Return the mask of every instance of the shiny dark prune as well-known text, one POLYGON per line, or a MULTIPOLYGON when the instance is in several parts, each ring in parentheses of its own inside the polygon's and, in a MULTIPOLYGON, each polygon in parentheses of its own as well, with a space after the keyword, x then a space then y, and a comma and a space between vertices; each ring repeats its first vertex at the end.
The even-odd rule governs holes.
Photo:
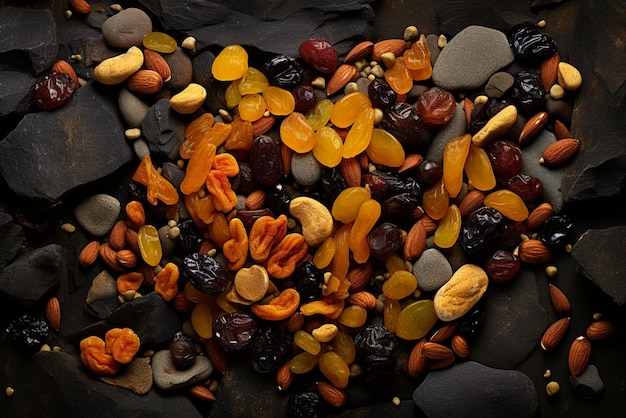
POLYGON ((403 102, 398 102, 386 108, 383 114, 383 118, 381 123, 381 127, 391 133, 404 147, 419 147, 427 145, 422 139, 422 134, 423 126, 421 117, 415 107, 403 102))
POLYGON ((539 178, 522 173, 518 173, 503 180, 503 182, 505 187, 516 194, 527 202, 532 202, 539 198, 542 194, 543 189, 541 180, 539 178))
POLYGON ((421 201, 422 193, 421 187, 415 179, 411 177, 400 178, 397 174, 388 172, 380 171, 373 171, 373 174, 384 180, 386 184, 386 197, 390 197, 399 194, 406 193, 410 194, 421 201))
POLYGON ((195 288, 209 294, 222 292, 227 286, 230 280, 229 272, 223 267, 219 263, 216 259, 205 254, 200 254, 196 252, 185 257, 183 261, 183 273, 195 288))
POLYGON ((253 358, 261 370, 266 371, 273 371, 278 369, 289 357, 292 351, 292 342, 288 335, 278 331, 273 327, 266 326, 259 329, 252 345, 252 352, 253 358))
POLYGON ((181 331, 178 331, 169 343, 169 350, 171 355, 172 363, 179 369, 185 369, 191 366, 195 362, 196 354, 195 346, 193 340, 181 331))
POLYGON ((469 311, 459 319, 459 324, 458 331, 462 334, 468 338, 475 336, 479 332, 486 315, 484 304, 485 303, 481 301, 472 307, 469 311))
POLYGON ((403 241, 401 229, 397 225, 388 222, 384 222, 374 228, 367 236, 367 242, 370 249, 371 256, 380 260, 385 260, 390 255, 398 250, 402 245, 403 241))
POLYGON ((366 173, 361 176, 361 183, 362 187, 368 187, 371 194, 371 198, 377 201, 383 200, 386 195, 388 190, 388 186, 384 179, 374 173, 366 173))
POLYGON ((443 175, 443 165, 436 161, 425 160, 421 162, 417 168, 417 173, 416 175, 418 183, 425 189, 429 188, 434 185, 440 180, 443 175))
POLYGON ((512 33, 510 43, 516 57, 525 61, 538 63, 554 54, 557 48, 556 42, 549 36, 532 27, 520 27, 512 33))
POLYGON ((362 365, 368 370, 382 371, 394 363, 397 349, 397 340, 394 334, 390 333, 382 324, 374 324, 367 327, 357 334, 354 338, 356 353, 356 357, 361 365, 362 365))
POLYGON ((347 183, 337 168, 332 168, 330 169, 325 169, 320 180, 321 190, 321 196, 324 203, 331 205, 340 193, 348 187, 347 183))
POLYGON ((507 101, 495 98, 491 98, 485 103, 477 103, 471 113, 469 131, 469 133, 474 134, 478 132, 493 116, 510 104, 507 101))
POLYGON ((75 81, 65 73, 53 72, 43 77, 34 87, 34 103, 39 109, 46 110, 51 110, 57 108, 67 102, 71 97, 73 93, 78 87, 75 81))
POLYGON ((527 232, 526 223, 506 220, 502 229, 502 233, 498 245, 499 249, 505 250, 511 252, 519 245, 522 239, 521 235, 527 232))
POLYGON ((381 207, 381 218, 389 221, 393 221, 396 224, 403 227, 410 227, 414 221, 409 215, 421 204, 421 199, 419 199, 410 193, 402 193, 393 196, 383 201, 381 207))
POLYGON ((252 192, 259 189, 260 185, 253 172, 251 165, 245 162, 239 162, 239 170, 237 185, 236 189, 234 189, 238 194, 248 195, 252 192))
POLYGON ((519 111, 527 115, 532 115, 540 111, 544 104, 546 93, 543 87, 539 74, 527 71, 520 71, 515 77, 514 83, 510 90, 510 98, 516 105, 519 111))
POLYGON ((250 162, 252 173, 261 185, 268 186, 275 184, 283 177, 284 173, 280 142, 268 135, 259 135, 253 141, 250 151, 250 162))
POLYGON ((521 267, 521 263, 519 258, 511 252, 501 250, 497 250, 490 257, 485 264, 484 268, 491 282, 498 284, 505 283, 517 275, 521 267))
POLYGON ((500 212, 487 206, 483 206, 468 215, 466 219, 463 221, 460 240, 463 249, 469 255, 478 257, 487 255, 490 251, 493 245, 500 239, 505 219, 500 212))
POLYGON ((250 315, 242 311, 236 311, 220 316, 214 321, 212 329, 214 337, 227 352, 241 351, 248 347, 252 341, 258 329, 258 325, 255 319, 250 315))
POLYGON ((287 408, 287 418, 316 418, 320 416, 320 400, 319 395, 315 392, 301 392, 293 395, 288 399, 287 408))
POLYGON ((30 353, 34 353, 38 351, 42 345, 49 337, 49 326, 45 321, 37 319, 27 314, 24 314, 14 319, 8 326, 8 332, 14 341, 24 350, 30 353))
POLYGON ((270 84, 291 90, 300 85, 301 85, 304 74, 303 69, 298 60, 293 57, 282 55, 277 55, 266 61, 263 66, 263 72, 267 77, 270 84))
POLYGON ((277 183, 272 187, 268 188, 266 194, 266 207, 276 214, 287 213, 289 212, 289 205, 291 201, 291 197, 283 184, 277 183))
POLYGON ((201 245, 203 240, 203 232, 198 228, 193 220, 186 220, 181 222, 177 225, 180 231, 180 232, 177 238, 177 248, 179 252, 185 255, 199 251, 201 245))
POLYGON ((397 94, 389 85, 386 81, 379 79, 375 79, 369 84, 368 91, 368 96, 371 102, 373 107, 378 108, 383 110, 397 102, 397 94))
POLYGON ((314 89, 310 86, 300 85, 293 89, 292 94, 295 100, 295 107, 294 111, 305 114, 313 108, 317 102, 317 98, 314 89))
POLYGON ((495 174, 508 177, 516 174, 523 168, 523 161, 521 149, 512 141, 505 139, 497 139, 488 144, 485 150, 491 162, 492 167, 495 174))
POLYGON ((553 247, 563 246, 570 241, 573 227, 573 224, 569 217, 565 215, 554 215, 547 219, 544 223, 539 233, 539 239, 548 246, 553 247))
POLYGON ((323 284, 324 278, 323 274, 311 261, 306 260, 296 268, 294 272, 291 276, 294 288, 297 290, 300 295, 302 302, 313 301, 322 295, 321 285, 323 284))

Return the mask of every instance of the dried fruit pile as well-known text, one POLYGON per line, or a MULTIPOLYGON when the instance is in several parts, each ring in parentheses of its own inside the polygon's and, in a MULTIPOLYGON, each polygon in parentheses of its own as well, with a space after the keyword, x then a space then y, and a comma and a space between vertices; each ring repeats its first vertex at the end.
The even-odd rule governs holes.
MULTIPOLYGON (((358 43, 343 60, 325 39, 303 40, 299 57, 273 56, 254 69, 244 46, 230 45, 219 52, 210 68, 214 79, 225 87, 224 108, 216 115, 202 109, 208 92, 195 82, 170 97, 171 108, 181 115, 192 115, 176 160, 182 179, 178 184, 160 168, 167 161, 147 156, 141 160, 129 186, 132 201, 125 203, 125 215, 104 240, 92 242, 81 251, 79 262, 88 267, 100 258, 116 278, 122 302, 154 290, 181 315, 188 315, 202 349, 220 373, 226 372, 228 356, 250 349, 257 369, 275 373, 278 390, 287 392, 294 379, 317 368, 326 380, 317 382, 317 393, 290 393, 289 416, 304 416, 317 410, 320 398, 334 407, 344 406, 349 382, 393 369, 399 349, 411 352, 403 373, 415 378, 469 357, 472 337, 480 333, 480 299, 488 296, 489 288, 515 279, 522 265, 545 265, 571 242, 571 222, 542 200, 542 181, 522 172, 525 147, 545 128, 553 131, 558 140, 545 149, 541 163, 555 168, 567 163, 576 153, 579 142, 571 138, 565 125, 541 109, 546 97, 579 88, 581 74, 568 63, 560 63, 554 41, 534 28, 523 28, 511 35, 511 45, 518 58, 538 64, 541 72, 520 71, 513 86, 500 98, 479 96, 472 100, 462 94, 432 85, 431 51, 424 35, 408 27, 404 38, 358 43), (424 289, 413 265, 427 249, 456 251, 466 259, 437 289, 424 289), (463 109, 466 130, 446 143, 441 161, 423 159, 432 137, 454 117, 458 107, 463 109), (528 122, 517 131, 518 112, 528 116, 528 122)), ((104 84, 126 84, 128 90, 145 97, 158 93, 172 74, 163 56, 177 47, 167 35, 153 32, 144 38, 144 49, 133 47, 124 54, 103 61, 94 71, 95 80, 104 84)), ((83 361, 94 373, 114 374, 138 352, 139 340, 131 330, 114 330, 130 337, 120 354, 93 336, 82 341, 83 361)), ((36 87, 35 100, 40 109, 50 110, 69 100, 78 83, 71 67, 61 63, 36 87)), ((193 362, 196 356, 190 336, 175 334, 169 347, 175 365, 183 369, 193 362)), ((589 358, 590 345, 585 338, 574 341, 570 357, 571 374, 581 374, 589 358)), ((553 348, 563 336, 569 320, 564 318, 549 328, 540 345, 546 350, 553 348)), ((567 316, 566 297, 553 284, 549 290, 559 314, 567 316)), ((591 340, 608 336, 598 321, 588 333, 591 340)), ((201 399, 215 399, 207 389, 193 386, 190 393, 201 399)), ((13 324, 13 334, 21 339, 27 318, 13 324)), ((43 333, 42 324, 35 324, 38 335, 43 333)))

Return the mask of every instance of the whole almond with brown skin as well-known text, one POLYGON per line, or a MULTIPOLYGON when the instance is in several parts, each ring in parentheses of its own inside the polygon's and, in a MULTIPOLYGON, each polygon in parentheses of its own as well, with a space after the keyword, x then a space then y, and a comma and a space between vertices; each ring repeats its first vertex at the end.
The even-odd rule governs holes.
POLYGON ((396 57, 402 55, 406 48, 406 42, 402 39, 388 39, 386 40, 378 41, 373 45, 371 55, 373 60, 377 61, 381 61, 381 56, 386 53, 393 53, 396 57))
POLYGON ((459 211, 462 217, 466 216, 470 213, 482 206, 485 198, 485 193, 477 189, 473 189, 466 194, 463 198, 459 204, 459 211))
POLYGON ((423 351, 423 347, 426 342, 426 339, 420 339, 415 345, 410 353, 407 366, 408 370, 408 374, 412 377, 418 377, 426 371, 427 367, 428 359, 424 356, 423 351))
POLYGON ((91 11, 91 7, 89 3, 86 2, 88 1, 82 0, 69 0, 69 3, 72 9, 78 13, 83 14, 87 14, 91 11))
POLYGON ((558 75, 558 65, 560 62, 560 56, 556 51, 554 54, 543 61, 540 66, 540 77, 543 87, 545 91, 549 91, 552 86, 556 83, 558 75))
POLYGON ((128 228, 125 232, 125 236, 126 246, 137 255, 140 254, 140 250, 138 242, 138 233, 132 229, 128 228))
POLYGON ((342 176, 350 188, 351 187, 357 187, 361 185, 361 167, 357 158, 350 158, 346 159, 344 158, 341 162, 339 168, 342 176))
POLYGON ((465 358, 469 357, 470 353, 469 343, 467 339, 463 336, 459 334, 455 334, 451 340, 451 347, 453 351, 457 356, 461 358, 465 358))
POLYGON ((205 344, 205 348, 207 356, 213 365, 219 372, 223 374, 226 372, 228 364, 228 354, 219 344, 214 338, 209 338, 205 344))
POLYGON ((607 339, 613 336, 617 333, 617 326, 614 322, 605 320, 600 320, 593 322, 587 327, 586 332, 587 338, 594 341, 607 339))
POLYGON ((193 302, 189 301, 183 291, 179 291, 172 300, 172 304, 173 308, 176 312, 184 313, 191 312, 194 306, 193 302))
POLYGON ((109 244, 112 249, 119 251, 126 247, 126 236, 127 226, 125 221, 121 220, 116 222, 111 230, 109 237, 109 244))
POLYGON ((287 331, 293 334, 299 330, 301 330, 304 325, 305 319, 304 315, 300 312, 294 312, 287 320, 287 321, 286 325, 287 331))
POLYGON ((553 132, 558 141, 559 140, 569 138, 571 138, 571 134, 569 130, 564 123, 558 120, 557 119, 554 123, 554 125, 553 132))
POLYGON ((548 351, 553 349, 561 342, 567 331, 569 327, 570 322, 570 318, 561 318, 548 327, 548 328, 544 333, 541 339, 540 346, 544 351, 548 351))
POLYGON ((403 250, 403 254, 406 259, 411 261, 415 260, 421 256, 426 247, 426 242, 427 234, 423 224, 419 221, 414 223, 410 230, 408 231, 406 239, 403 250))
POLYGON ((556 312, 560 315, 565 315, 569 314, 571 307, 569 300, 565 294, 556 286, 552 284, 549 284, 549 293, 552 304, 556 312))
POLYGON ((142 262, 143 263, 140 263, 138 268, 144 277, 143 284, 147 286, 152 289, 155 287, 155 279, 156 273, 155 275, 154 267, 151 266, 146 263, 142 262))
POLYGON ((345 404, 347 400, 347 396, 345 392, 338 388, 327 382, 322 381, 320 382, 316 382, 316 388, 319 395, 328 403, 332 406, 337 407, 341 407, 345 404))
POLYGON ((124 249, 117 252, 116 255, 117 262, 124 268, 131 269, 137 266, 138 262, 138 258, 136 254, 130 250, 124 249))
POLYGON ((276 382, 279 391, 284 391, 288 389, 291 385, 293 380, 293 374, 290 369, 290 361, 286 361, 277 371, 276 378, 276 382))
POLYGON ((551 217, 554 213, 553 206, 548 202, 544 202, 535 208, 530 214, 526 221, 526 225, 529 230, 535 230, 541 227, 547 219, 551 217))
POLYGON ((537 239, 529 239, 521 242, 518 248, 518 255, 521 261, 528 264, 541 264, 549 262, 553 257, 551 250, 541 241, 537 239))
POLYGON ((542 156, 539 161, 542 164, 549 167, 558 167, 570 161, 577 153, 579 148, 579 141, 572 138, 565 138, 557 141, 549 145, 544 151, 542 156))
POLYGON ((335 71, 329 80, 326 86, 326 94, 330 96, 344 88, 349 82, 354 80, 357 75, 358 71, 354 65, 348 64, 341 64, 335 71))
POLYGON ((51 297, 46 304, 45 312, 47 321, 51 328, 55 331, 59 331, 60 328, 61 318, 60 304, 58 298, 54 297, 51 297))
POLYGON ((84 267, 88 267, 94 264, 98 257, 99 249, 100 245, 98 241, 91 241, 82 249, 78 257, 79 263, 84 267))
POLYGON ((128 78, 126 85, 127 89, 138 94, 146 94, 146 95, 159 93, 163 85, 163 80, 160 74, 153 70, 147 70, 139 70, 128 78))
POLYGON ((442 326, 431 335, 428 341, 436 343, 442 343, 446 341, 452 337, 455 333, 458 327, 458 321, 453 321, 447 323, 442 326))
POLYGON ((426 231, 427 235, 434 233, 438 226, 438 222, 427 215, 423 215, 419 220, 418 222, 421 222, 424 227, 426 231))
POLYGON ((144 65, 146 69, 155 71, 159 74, 164 82, 168 82, 171 78, 171 70, 169 65, 160 53, 148 49, 144 49, 144 65))
POLYGON ((283 165, 284 175, 287 176, 290 174, 291 170, 291 162, 294 151, 292 150, 283 143, 282 145, 281 143, 281 157, 283 165))
POLYGON ((454 358, 454 354, 451 349, 441 344, 437 343, 430 342, 426 342, 423 347, 423 353, 426 358, 433 360, 439 360, 448 358, 452 355, 454 358))
POLYGON ((398 173, 402 173, 411 170, 416 169, 420 165, 423 160, 423 156, 419 154, 407 154, 403 163, 398 169, 398 173))
POLYGON ((51 68, 51 72, 57 72, 65 74, 69 76, 76 84, 76 86, 79 86, 79 81, 76 73, 74 69, 71 64, 66 61, 62 60, 58 60, 53 64, 51 68))
POLYGON ((371 293, 367 291, 360 291, 352 294, 346 300, 352 305, 360 306, 366 309, 372 309, 376 306, 377 300, 376 296, 371 293))
POLYGON ((428 369, 433 370, 442 369, 448 367, 453 364, 456 358, 451 349, 449 354, 448 357, 436 360, 429 360, 428 365, 428 369))
POLYGON ((252 132, 254 138, 267 132, 273 127, 277 119, 277 117, 273 115, 268 116, 260 118, 252 123, 252 132))
POLYGON ((363 290, 370 282, 374 276, 374 266, 373 262, 369 261, 366 263, 358 266, 349 271, 347 278, 351 284, 349 291, 352 292, 357 292, 363 290))
POLYGON ((548 112, 542 111, 532 116, 526 123, 522 129, 519 135, 518 141, 520 145, 524 145, 535 139, 544 128, 547 123, 549 119, 548 112))
POLYGON ((363 41, 358 44, 351 49, 346 56, 344 60, 346 64, 355 62, 365 58, 369 56, 373 48, 374 43, 370 41, 363 41))
POLYGON ((245 202, 245 206, 247 210, 257 210, 263 208, 265 204, 266 198, 266 191, 262 189, 258 189, 250 193, 246 198, 245 202))
POLYGON ((468 130, 470 129, 472 114, 475 107, 475 103, 469 98, 465 97, 463 102, 466 121, 466 129, 468 130))
POLYGON ((579 336, 571 344, 568 357, 568 364, 570 372, 573 376, 578 376, 586 369, 591 355, 591 343, 585 336, 579 336))
POLYGON ((110 247, 108 243, 104 243, 99 246, 98 252, 101 259, 109 268, 117 272, 121 272, 124 270, 117 260, 117 252, 110 247))
POLYGON ((207 388, 203 386, 196 385, 196 386, 191 387, 189 392, 191 396, 197 400, 202 401, 213 401, 216 399, 214 394, 207 388))

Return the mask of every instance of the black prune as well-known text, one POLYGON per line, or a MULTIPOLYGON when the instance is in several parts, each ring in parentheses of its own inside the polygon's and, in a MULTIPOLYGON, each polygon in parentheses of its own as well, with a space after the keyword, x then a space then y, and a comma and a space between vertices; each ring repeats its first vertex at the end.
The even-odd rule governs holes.
POLYGON ((173 364, 179 369, 185 369, 191 366, 194 362, 196 358, 196 352, 193 340, 181 331, 178 331, 170 341, 169 348, 173 364))
POLYGON ((49 326, 45 321, 37 319, 27 314, 24 314, 14 319, 8 326, 8 331, 12 338, 21 348, 30 353, 33 353, 39 350, 41 346, 49 337, 49 326))
POLYGON ((317 418, 320 413, 320 399, 318 394, 314 392, 301 392, 293 395, 288 399, 287 408, 287 416, 290 418, 317 418))
POLYGON ((203 239, 202 231, 198 228, 193 220, 186 220, 181 222, 177 225, 180 231, 180 232, 177 238, 177 248, 181 254, 186 255, 194 252, 198 252, 202 243, 203 239))
POLYGON ((466 337, 470 338, 478 334, 486 316, 486 310, 485 312, 484 302, 480 301, 473 307, 469 311, 459 319, 459 326, 458 331, 466 337))
POLYGON ((252 316, 242 311, 236 311, 220 316, 214 321, 212 329, 214 337, 227 352, 242 351, 251 344, 258 329, 258 324, 252 316))
POLYGON ((381 127, 391 133, 404 147, 422 147, 427 145, 422 138, 423 125, 421 117, 415 107, 403 102, 398 102, 391 105, 384 111, 381 127))
POLYGON ((554 215, 547 219, 544 223, 539 233, 539 239, 548 246, 553 247, 563 246, 570 241, 573 227, 573 224, 569 217, 565 215, 554 215))
POLYGON ((490 251, 495 243, 497 243, 501 236, 505 218, 500 212, 484 205, 468 215, 466 219, 463 221, 461 235, 461 246, 468 255, 477 257, 486 256, 490 251))
POLYGON ((282 160, 281 147, 280 142, 268 135, 259 135, 253 141, 250 151, 250 163, 253 175, 261 185, 270 186, 278 182, 283 176, 284 172, 282 160))
POLYGON ((424 160, 418 165, 416 174, 417 180, 421 187, 425 188, 429 188, 433 186, 440 180, 443 175, 443 165, 436 161, 424 160))
POLYGON ((546 93, 543 87, 539 74, 528 71, 520 71, 515 76, 514 83, 510 90, 510 97, 513 103, 517 106, 518 110, 527 115, 533 115, 539 111, 540 111, 544 104, 546 93))
POLYGON ((397 102, 397 94, 389 85, 386 81, 379 79, 375 79, 369 84, 368 91, 368 96, 372 104, 375 108, 384 109, 397 102))
POLYGON ((348 187, 347 183, 340 173, 338 168, 333 168, 329 169, 325 169, 320 180, 321 192, 322 201, 330 206, 335 200, 340 193, 348 187))
POLYGON ((200 254, 196 252, 185 257, 183 261, 183 272, 185 276, 195 288, 209 294, 222 292, 226 288, 230 281, 230 273, 223 267, 219 263, 215 258, 205 254, 200 254))
POLYGON ((323 284, 324 278, 322 271, 317 268, 311 261, 307 260, 299 265, 291 276, 294 288, 298 291, 303 302, 313 301, 314 300, 321 296, 322 292, 321 285, 323 284))
POLYGON ((556 52, 557 46, 556 41, 549 36, 532 27, 526 26, 517 29, 512 33, 510 43, 516 57, 524 61, 537 63, 551 56, 556 52))
POLYGON ((385 221, 373 229, 367 236, 367 242, 370 249, 371 256, 379 260, 385 260, 390 255, 398 250, 402 245, 403 241, 401 229, 396 225, 385 221))
POLYGON ((289 205, 291 201, 291 197, 284 185, 280 183, 277 183, 271 187, 267 189, 266 196, 266 207, 276 214, 289 213, 289 205))
POLYGON ((275 371, 289 358, 292 351, 292 342, 287 334, 277 331, 275 328, 267 326, 259 329, 254 340, 252 347, 252 352, 253 358, 261 370, 266 371, 275 371))
POLYGON ((293 57, 285 55, 277 55, 267 60, 263 66, 263 72, 268 78, 270 84, 291 90, 300 85, 301 85, 304 74, 303 68, 298 60, 293 57))
POLYGON ((397 340, 394 334, 390 333, 382 324, 374 324, 368 326, 360 332, 354 338, 356 357, 360 364, 364 366, 367 370, 381 371, 395 362, 397 347, 397 340))

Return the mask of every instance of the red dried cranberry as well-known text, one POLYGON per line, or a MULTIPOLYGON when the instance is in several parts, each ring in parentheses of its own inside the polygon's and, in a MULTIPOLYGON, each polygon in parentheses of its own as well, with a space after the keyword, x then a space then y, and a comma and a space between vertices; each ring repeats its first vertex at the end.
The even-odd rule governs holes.
POLYGON ((44 78, 35 85, 34 94, 34 102, 37 107, 43 110, 52 110, 62 105, 68 101, 78 86, 69 76, 63 73, 53 72, 44 77, 44 78))
POLYGON ((318 39, 310 39, 302 43, 299 48, 299 54, 304 61, 320 72, 327 74, 333 73, 337 67, 338 63, 338 55, 336 49, 329 43, 325 40, 320 38, 318 39))
POLYGON ((456 110, 456 103, 453 94, 445 90, 438 87, 432 87, 423 92, 418 98, 417 107, 419 113, 422 118, 423 123, 427 125, 441 125, 447 123, 453 116, 456 110))
POLYGON ((493 283, 500 284, 508 281, 517 275, 521 267, 521 262, 517 256, 510 252, 502 250, 496 250, 487 261, 485 265, 485 271, 490 279, 493 283))
POLYGON ((519 147, 512 141, 504 139, 500 139, 492 142, 487 146, 486 151, 491 161, 494 172, 498 175, 508 177, 515 175, 522 169, 523 165, 522 153, 519 147))

